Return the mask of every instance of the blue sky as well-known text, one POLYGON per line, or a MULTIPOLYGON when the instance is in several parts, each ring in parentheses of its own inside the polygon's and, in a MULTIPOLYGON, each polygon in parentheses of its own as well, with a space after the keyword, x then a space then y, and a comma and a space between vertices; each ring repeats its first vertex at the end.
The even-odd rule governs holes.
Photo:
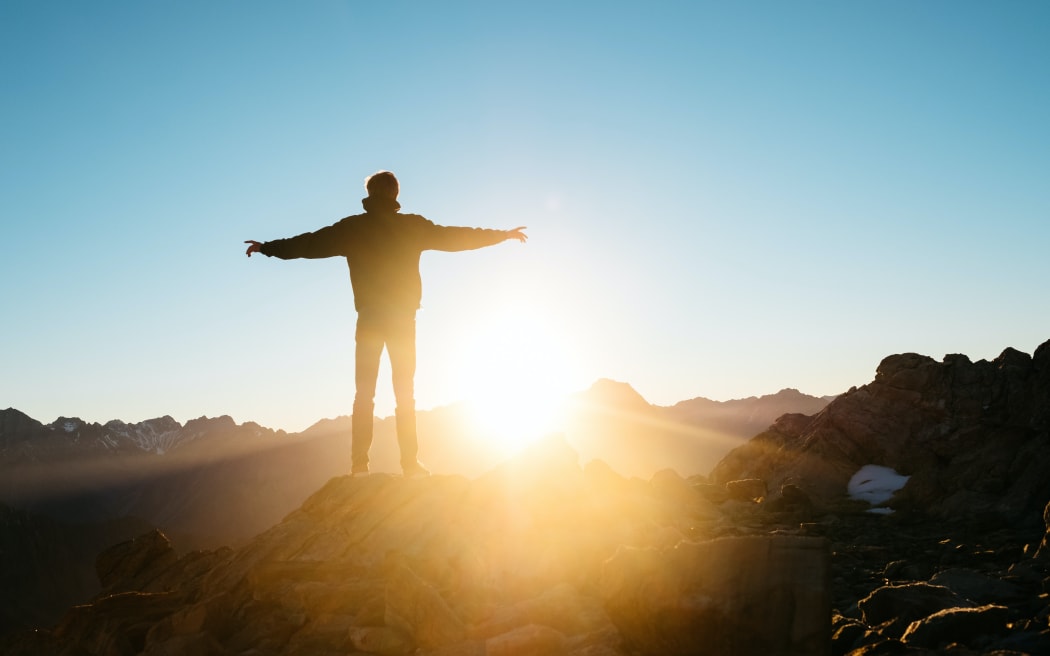
MULTIPOLYGON (((419 316, 418 406, 425 409, 485 393, 529 401, 529 390, 574 391, 603 376, 629 382, 651 402, 666 405, 692 397, 739 398, 795 387, 811 394, 835 394, 870 381, 882 356, 904 351, 992 359, 1008 345, 1030 353, 1050 336, 1050 257, 1050 4, 1043 2, 685 2, 677 3, 313 2, 7 2, 0 4, 0 166, 3 227, 0 407, 15 407, 43 421, 70 414, 94 421, 227 415, 293 431, 351 411, 354 311, 345 262, 244 258, 242 241, 296 235, 360 211, 363 177, 382 168, 399 174, 403 207, 443 224, 503 228, 528 225, 530 240, 468 253, 423 255, 424 306, 419 316)), ((387 370, 383 367, 377 413, 393 412, 387 370)))

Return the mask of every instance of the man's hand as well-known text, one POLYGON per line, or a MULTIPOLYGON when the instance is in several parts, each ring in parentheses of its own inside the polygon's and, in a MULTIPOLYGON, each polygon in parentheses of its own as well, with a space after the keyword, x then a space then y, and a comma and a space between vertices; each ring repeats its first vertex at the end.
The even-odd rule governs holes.
POLYGON ((504 231, 505 233, 505 239, 516 239, 523 243, 527 241, 528 238, 526 234, 522 232, 524 230, 528 228, 525 226, 520 226, 513 229, 504 231))
POLYGON ((254 253, 260 252, 261 247, 262 243, 257 241, 251 240, 247 240, 244 242, 250 245, 247 249, 246 254, 249 257, 254 253))

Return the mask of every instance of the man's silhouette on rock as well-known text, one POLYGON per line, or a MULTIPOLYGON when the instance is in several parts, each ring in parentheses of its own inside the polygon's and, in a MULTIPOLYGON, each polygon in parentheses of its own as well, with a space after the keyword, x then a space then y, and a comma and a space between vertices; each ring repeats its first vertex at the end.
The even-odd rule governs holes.
POLYGON ((248 240, 247 256, 258 253, 283 259, 345 257, 348 262, 355 305, 358 315, 356 328, 355 377, 356 390, 352 420, 352 475, 368 474, 369 450, 373 436, 374 398, 381 355, 385 345, 390 360, 396 404, 396 421, 401 466, 406 477, 421 477, 430 474, 418 461, 414 390, 414 377, 416 365, 415 316, 420 304, 422 289, 419 267, 421 253, 425 250, 462 251, 494 245, 509 239, 527 241, 523 226, 508 230, 440 226, 419 215, 400 213, 398 180, 390 171, 380 171, 366 179, 367 197, 362 200, 365 213, 347 217, 330 226, 289 238, 263 242, 248 240))

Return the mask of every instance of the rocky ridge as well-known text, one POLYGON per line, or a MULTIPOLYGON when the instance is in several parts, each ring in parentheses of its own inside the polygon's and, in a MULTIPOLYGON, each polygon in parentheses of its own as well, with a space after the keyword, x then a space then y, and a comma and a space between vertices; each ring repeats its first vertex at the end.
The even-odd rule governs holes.
POLYGON ((820 537, 738 533, 723 514, 688 482, 669 470, 646 481, 621 477, 598 461, 581 468, 575 453, 561 438, 551 438, 476 480, 451 475, 411 481, 384 474, 333 479, 282 522, 241 548, 176 555, 169 541, 158 531, 115 546, 98 556, 97 571, 105 590, 90 603, 71 609, 53 630, 10 635, 0 646, 9 654, 264 654, 576 654, 581 656, 696 653, 702 644, 717 645, 722 653, 822 653, 830 638, 827 539, 820 537))
POLYGON ((1050 341, 1038 346, 1033 357, 1009 347, 996 360, 972 362, 965 355, 947 355, 942 362, 914 353, 889 356, 880 363, 873 382, 848 391, 815 416, 785 415, 747 444, 730 452, 710 473, 714 483, 751 478, 763 479, 775 493, 787 484, 802 491, 820 508, 837 503, 851 476, 866 464, 881 465, 911 478, 887 506, 904 513, 915 513, 943 520, 968 520, 989 528, 1022 524, 1038 526, 1050 491, 1050 341))

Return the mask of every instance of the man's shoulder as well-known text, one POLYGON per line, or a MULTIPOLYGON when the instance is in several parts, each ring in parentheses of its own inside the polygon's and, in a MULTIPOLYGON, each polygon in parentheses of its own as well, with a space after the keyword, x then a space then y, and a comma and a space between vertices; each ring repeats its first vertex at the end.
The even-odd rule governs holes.
POLYGON ((358 222, 368 217, 368 215, 364 213, 347 216, 337 221, 335 225, 351 224, 352 223, 358 222))

